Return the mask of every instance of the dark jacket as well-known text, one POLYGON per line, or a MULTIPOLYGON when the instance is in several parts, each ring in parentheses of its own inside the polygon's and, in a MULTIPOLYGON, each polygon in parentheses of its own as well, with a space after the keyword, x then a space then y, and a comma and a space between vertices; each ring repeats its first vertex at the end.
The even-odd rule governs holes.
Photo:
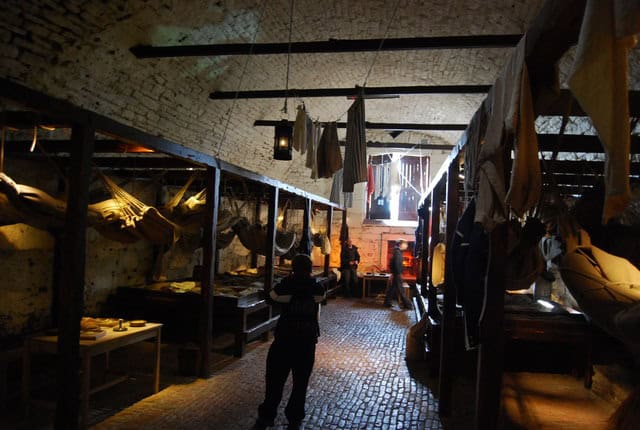
POLYGON ((403 271, 403 257, 402 252, 399 247, 396 246, 393 251, 390 267, 392 274, 397 275, 401 275, 403 271))
POLYGON ((349 263, 351 261, 356 261, 356 265, 352 267, 356 268, 360 260, 360 255, 358 252, 358 248, 354 245, 350 248, 347 246, 343 246, 341 250, 341 262, 340 269, 347 269, 351 267, 349 263))
POLYGON ((319 305, 326 297, 324 289, 313 277, 307 276, 303 277, 292 275, 285 278, 273 288, 269 297, 283 306, 274 334, 279 341, 303 342, 311 341, 316 342, 319 335, 318 312, 319 305))

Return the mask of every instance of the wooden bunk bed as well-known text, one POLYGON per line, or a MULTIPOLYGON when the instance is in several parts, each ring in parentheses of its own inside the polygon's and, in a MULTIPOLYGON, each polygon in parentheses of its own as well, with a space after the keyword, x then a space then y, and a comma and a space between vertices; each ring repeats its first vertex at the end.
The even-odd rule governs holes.
MULTIPOLYGON (((490 235, 490 259, 487 272, 487 286, 480 328, 482 338, 478 350, 476 384, 475 428, 498 428, 505 343, 508 339, 567 343, 578 347, 584 379, 585 386, 591 385, 592 328, 584 314, 572 312, 555 303, 552 311, 540 307, 531 298, 523 297, 514 298, 504 293, 509 287, 505 273, 507 226, 503 223, 495 227, 490 235)), ((476 158, 466 153, 469 127, 435 177, 419 212, 422 237, 427 238, 422 245, 422 268, 420 280, 421 297, 418 302, 422 317, 427 318, 426 339, 426 352, 432 373, 439 372, 439 412, 444 421, 452 420, 454 408, 453 385, 461 370, 458 366, 464 351, 462 309, 457 305, 451 264, 447 263, 444 288, 439 291, 431 281, 432 257, 441 230, 446 232, 446 244, 453 243, 457 222, 467 202, 462 180, 476 158), (440 206, 445 206, 446 226, 441 229, 440 206)), ((532 85, 535 115, 552 116, 586 116, 568 90, 564 90, 551 97, 546 89, 554 80, 554 67, 568 48, 576 43, 585 7, 585 1, 548 1, 527 33, 525 57, 532 85)), ((541 167, 545 173, 562 172, 562 175, 543 175, 543 189, 552 185, 563 195, 576 195, 591 187, 580 174, 587 164, 590 171, 602 172, 604 163, 600 161, 583 162, 556 160, 541 167)), ((538 135, 539 150, 551 152, 603 152, 596 136, 572 136, 538 135)), ((630 91, 629 99, 631 117, 639 117, 638 92, 630 91)), ((506 145, 503 157, 505 166, 511 166, 511 146, 506 145)), ((632 140, 632 154, 638 154, 638 140, 636 136, 632 140)), ((632 175, 639 175, 637 163, 632 165, 632 175)), ((506 185, 511 170, 506 167, 506 185)), ((596 180, 595 175, 587 180, 596 180)))

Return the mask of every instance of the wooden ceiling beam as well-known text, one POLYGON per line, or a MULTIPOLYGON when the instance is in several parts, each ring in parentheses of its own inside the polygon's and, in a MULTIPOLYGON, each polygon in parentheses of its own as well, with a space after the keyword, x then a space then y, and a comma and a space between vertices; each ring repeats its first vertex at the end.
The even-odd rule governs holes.
MULTIPOLYGON (((388 130, 399 130, 403 131, 410 130, 447 131, 464 131, 468 124, 430 124, 408 123, 387 123, 365 122, 365 129, 388 130)), ((256 127, 273 127, 282 123, 282 120, 256 120, 253 125, 256 127)), ((346 128, 346 122, 337 122, 337 128, 346 128)), ((292 121, 287 121, 292 127, 295 122, 292 121)))
POLYGON ((260 99, 283 98, 286 96, 304 98, 329 97, 340 97, 355 98, 360 90, 366 98, 372 98, 379 97, 381 98, 405 95, 444 94, 486 94, 492 85, 430 85, 428 86, 406 86, 372 87, 334 88, 288 89, 237 91, 213 91, 208 98, 216 100, 243 99, 260 99))
MULTIPOLYGON (((565 135, 561 137, 554 134, 538 134, 539 151, 551 152, 555 150, 559 152, 582 153, 603 153, 604 150, 597 136, 581 135, 565 135), (560 145, 557 144, 560 140, 560 145)), ((631 143, 630 154, 636 154, 640 153, 640 136, 633 135, 631 138, 631 143)))
POLYGON ((179 57, 210 56, 251 55, 298 54, 337 53, 387 51, 458 49, 507 48, 515 46, 523 35, 519 34, 508 34, 506 35, 479 35, 432 37, 393 38, 385 39, 331 39, 324 41, 294 42, 290 44, 286 43, 238 43, 195 45, 154 46, 148 45, 137 45, 129 49, 138 59, 179 57))

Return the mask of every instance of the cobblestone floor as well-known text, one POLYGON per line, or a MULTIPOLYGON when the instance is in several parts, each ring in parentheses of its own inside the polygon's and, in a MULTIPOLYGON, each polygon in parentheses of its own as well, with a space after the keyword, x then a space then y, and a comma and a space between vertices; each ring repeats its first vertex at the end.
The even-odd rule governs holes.
MULTIPOLYGON (((322 333, 317 349, 315 366, 308 391, 306 429, 442 429, 437 413, 437 401, 429 387, 431 383, 421 368, 409 369, 404 359, 406 329, 414 322, 410 312, 384 308, 373 301, 339 299, 330 301, 322 310, 321 321, 322 333)), ((257 418, 257 407, 263 397, 265 361, 269 343, 256 342, 243 358, 232 361, 217 371, 208 379, 185 380, 168 386, 157 394, 136 403, 96 425, 94 429, 218 429, 223 430, 250 429, 257 418)), ((284 399, 274 428, 286 429, 286 419, 283 413, 284 399)), ((285 389, 285 400, 290 390, 290 380, 285 389)))

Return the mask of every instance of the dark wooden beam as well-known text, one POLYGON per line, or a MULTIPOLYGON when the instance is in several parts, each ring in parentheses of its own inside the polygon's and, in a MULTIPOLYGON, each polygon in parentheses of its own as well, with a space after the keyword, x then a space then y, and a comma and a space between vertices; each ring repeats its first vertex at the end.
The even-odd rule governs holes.
POLYGON ((430 195, 431 199, 430 204, 429 221, 429 225, 428 234, 429 232, 428 261, 427 267, 429 280, 427 286, 428 312, 429 316, 439 321, 441 316, 437 304, 437 291, 431 280, 431 276, 433 264, 433 257, 435 246, 439 240, 440 226, 440 208, 442 203, 445 186, 444 181, 441 181, 430 195))
MULTIPOLYGON (((88 199, 91 174, 91 166, 90 162, 93 150, 94 129, 85 125, 79 125, 72 128, 72 154, 69 185, 62 246, 61 265, 63 269, 60 279, 58 323, 57 365, 55 429, 77 429, 80 401, 80 323, 84 310, 85 255, 88 199)), ((82 403, 89 402, 84 397, 82 403)), ((85 368, 84 375, 89 375, 85 368)), ((89 423, 83 422, 83 427, 89 423)), ((86 379, 83 383, 89 383, 86 379)), ((83 366, 89 365, 85 362, 83 366)))
POLYGON ((258 90, 242 91, 215 91, 211 93, 209 97, 214 100, 253 99, 265 99, 291 97, 309 98, 322 97, 341 97, 354 98, 361 91, 365 98, 406 95, 445 94, 486 94, 492 85, 431 85, 429 86, 407 86, 373 87, 335 88, 293 89, 258 90))
MULTIPOLYGON (((117 157, 99 156, 94 157, 94 164, 101 166, 121 166, 129 168, 197 168, 200 166, 187 160, 164 156, 158 153, 147 153, 135 152, 133 147, 129 146, 127 151, 127 144, 114 140, 95 140, 95 154, 115 154, 122 155, 117 157)), ((38 139, 38 145, 43 149, 30 152, 31 141, 25 140, 14 140, 6 142, 6 154, 14 157, 18 156, 31 157, 60 155, 67 156, 69 152, 69 140, 58 140, 38 139)), ((442 144, 429 144, 401 142, 390 142, 368 141, 366 147, 373 148, 406 149, 437 150, 450 151, 454 145, 442 144)), ((339 141, 340 146, 345 146, 345 141, 339 141)))
POLYGON ((269 294, 274 285, 273 284, 274 268, 275 260, 274 247, 276 236, 276 232, 279 201, 279 189, 276 187, 271 187, 271 197, 269 201, 268 208, 267 233, 267 246, 265 258, 265 271, 264 290, 265 294, 269 294))
POLYGON ((138 45, 129 49, 138 59, 154 58, 205 56, 252 55, 295 54, 334 53, 386 51, 425 50, 446 49, 508 48, 515 46, 523 35, 519 34, 509 34, 507 35, 480 35, 458 36, 401 38, 377 39, 331 39, 324 41, 294 42, 290 44, 286 43, 244 43, 193 45, 161 46, 138 45))
MULTIPOLYGON (((254 212, 253 223, 260 223, 260 217, 262 205, 262 200, 259 196, 255 200, 254 212)), ((258 264, 258 254, 255 250, 251 250, 251 268, 257 268, 258 264)))
MULTIPOLYGON (((602 161, 580 161, 556 160, 554 163, 555 171, 563 174, 584 175, 595 175, 593 174, 602 175, 604 172, 604 167, 605 163, 602 161)), ((630 173, 635 176, 640 175, 640 162, 632 162, 630 165, 630 173)), ((543 165, 543 172, 544 170, 544 162, 543 165)), ((543 178, 544 180, 544 173, 543 178)))
POLYGON ((215 266, 214 262, 215 256, 217 233, 216 228, 218 217, 220 185, 220 170, 209 166, 207 170, 206 207, 203 237, 203 267, 201 283, 201 300, 199 325, 200 355, 201 359, 199 373, 201 377, 205 378, 209 377, 211 369, 211 340, 213 328, 213 291, 215 279, 215 266))
MULTIPOLYGON (((583 153, 603 153, 604 149, 598 137, 597 136, 577 135, 564 135, 561 137, 555 134, 538 134, 539 151, 545 151, 552 152, 557 149, 558 152, 583 153)), ((631 136, 631 142, 630 153, 635 154, 640 153, 640 136, 631 136)))
MULTIPOLYGON (((455 368, 455 350, 456 332, 455 328, 456 310, 456 297, 451 270, 452 265, 448 263, 445 272, 445 283, 447 287, 444 291, 441 331, 441 340, 439 382, 439 415, 445 419, 451 417, 453 409, 453 387, 455 368)), ((446 179, 446 230, 447 244, 452 244, 455 233, 458 215, 459 158, 456 157, 449 166, 446 179)))
MULTIPOLYGON (((328 206, 326 214, 326 234, 329 240, 331 240, 332 225, 333 219, 333 208, 328 206)), ((324 276, 328 276, 330 267, 330 255, 324 255, 324 265, 323 270, 324 276)))
POLYGON ((91 111, 78 107, 67 101, 53 97, 11 81, 5 78, 0 78, 0 96, 20 103, 30 109, 46 114, 51 120, 66 124, 90 125, 98 132, 130 144, 143 146, 200 164, 209 166, 217 167, 217 161, 213 156, 187 148, 161 136, 155 136, 91 111))
MULTIPOLYGON (((387 123, 365 122, 365 129, 390 130, 420 130, 443 131, 464 131, 468 124, 429 124, 407 123, 387 123)), ((257 120, 253 122, 255 127, 260 127, 264 126, 268 127, 272 127, 283 122, 280 120, 257 120)), ((346 122, 337 122, 337 128, 346 128, 346 122)), ((287 121, 292 127, 293 125, 293 121, 287 121)))
MULTIPOLYGON (((566 89, 562 89, 559 94, 555 94, 545 93, 537 99, 536 109, 537 115, 548 116, 562 116, 567 113, 571 116, 582 117, 586 115, 570 91, 566 89)), ((634 90, 630 90, 628 95, 630 114, 631 117, 640 117, 640 91, 634 90)))
POLYGON ((505 276, 505 261, 507 256, 505 244, 507 240, 507 222, 499 225, 491 232, 490 245, 490 257, 485 296, 484 308, 480 323, 480 343, 478 355, 478 363, 476 387, 476 426, 478 430, 483 429, 498 428, 504 354, 504 295, 506 287, 505 276))

